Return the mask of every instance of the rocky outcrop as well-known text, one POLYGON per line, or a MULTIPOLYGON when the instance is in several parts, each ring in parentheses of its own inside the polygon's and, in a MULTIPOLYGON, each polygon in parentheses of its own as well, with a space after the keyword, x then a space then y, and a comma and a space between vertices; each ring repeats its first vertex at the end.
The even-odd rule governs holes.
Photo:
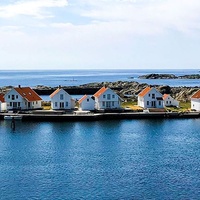
POLYGON ((200 79, 200 74, 182 75, 184 76, 176 76, 173 74, 146 74, 148 75, 143 75, 138 77, 138 78, 143 79, 200 79))
MULTIPOLYGON (((110 88, 114 90, 123 98, 131 99, 131 100, 135 101, 137 100, 137 96, 144 88, 148 86, 146 83, 141 83, 143 84, 133 81, 118 81, 116 82, 100 82, 84 84, 79 86, 61 86, 70 94, 79 94, 81 95, 88 94, 92 95, 93 94, 102 87, 105 86, 110 88)), ((198 89, 199 91, 200 87, 171 87, 167 85, 151 85, 151 86, 156 88, 163 94, 167 93, 168 94, 169 94, 174 98, 180 101, 190 101, 190 98, 198 89)), ((40 85, 37 86, 33 88, 39 95, 49 95, 58 88, 56 87, 51 87, 40 85)), ((7 86, 0 89, 1 92, 5 93, 13 87, 11 86, 7 86)))

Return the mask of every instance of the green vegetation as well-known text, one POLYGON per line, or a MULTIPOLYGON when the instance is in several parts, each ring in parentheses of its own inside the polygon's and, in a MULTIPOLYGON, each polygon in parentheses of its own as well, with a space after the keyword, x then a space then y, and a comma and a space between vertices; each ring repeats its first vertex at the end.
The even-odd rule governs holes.
POLYGON ((174 107, 166 107, 167 110, 172 111, 180 112, 189 111, 191 107, 191 102, 180 102, 179 107, 180 108, 174 107))

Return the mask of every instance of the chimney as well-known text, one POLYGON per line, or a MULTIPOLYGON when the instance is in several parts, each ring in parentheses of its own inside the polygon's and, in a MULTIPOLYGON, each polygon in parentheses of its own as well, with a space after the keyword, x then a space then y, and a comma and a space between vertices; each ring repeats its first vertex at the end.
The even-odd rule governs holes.
POLYGON ((59 89, 61 89, 61 85, 59 85, 59 89))
POLYGON ((19 88, 21 88, 21 85, 18 85, 19 88))

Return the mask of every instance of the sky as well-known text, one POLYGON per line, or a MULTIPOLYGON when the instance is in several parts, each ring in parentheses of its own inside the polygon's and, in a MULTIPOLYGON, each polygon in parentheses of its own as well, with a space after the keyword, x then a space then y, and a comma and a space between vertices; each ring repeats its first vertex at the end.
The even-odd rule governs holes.
POLYGON ((200 69, 200 0, 0 0, 0 69, 5 70, 28 70, 34 69, 38 70, 77 69, 200 69))

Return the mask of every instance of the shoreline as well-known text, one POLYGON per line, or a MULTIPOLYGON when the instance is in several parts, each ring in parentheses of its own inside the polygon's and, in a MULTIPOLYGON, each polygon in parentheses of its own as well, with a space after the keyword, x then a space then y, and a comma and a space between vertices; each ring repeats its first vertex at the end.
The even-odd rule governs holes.
POLYGON ((200 112, 152 112, 148 113, 142 112, 133 112, 103 113, 80 113, 76 114, 74 113, 68 114, 64 114, 60 112, 56 112, 52 113, 36 113, 24 114, 4 113, 0 113, 0 120, 5 120, 3 116, 17 117, 15 116, 21 117, 21 121, 38 121, 36 122, 45 121, 50 121, 55 122, 60 121, 64 122, 71 121, 93 121, 114 120, 135 119, 173 119, 194 118, 200 118, 200 112))

